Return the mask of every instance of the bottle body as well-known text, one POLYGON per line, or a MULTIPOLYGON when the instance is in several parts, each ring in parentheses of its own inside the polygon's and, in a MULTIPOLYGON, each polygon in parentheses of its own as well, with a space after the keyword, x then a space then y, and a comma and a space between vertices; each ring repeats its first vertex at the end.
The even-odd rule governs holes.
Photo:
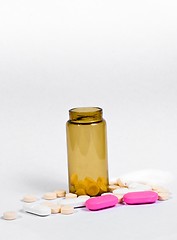
POLYGON ((72 115, 66 125, 67 137, 68 164, 69 190, 74 193, 78 195, 86 195, 95 196, 99 195, 104 192, 107 192, 108 180, 108 171, 107 148, 106 125, 106 121, 102 117, 102 109, 98 108, 79 108, 75 109, 71 109, 70 111, 79 111, 79 118, 77 114, 77 116, 73 122, 72 115), (100 111, 100 112, 95 115, 95 111, 100 111))

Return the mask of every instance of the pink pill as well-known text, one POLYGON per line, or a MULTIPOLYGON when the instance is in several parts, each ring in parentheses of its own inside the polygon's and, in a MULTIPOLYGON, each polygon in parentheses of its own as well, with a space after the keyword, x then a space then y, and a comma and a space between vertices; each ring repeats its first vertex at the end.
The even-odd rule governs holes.
POLYGON ((123 201, 127 204, 132 204, 130 205, 137 204, 147 204, 156 202, 158 198, 158 194, 156 192, 152 191, 142 191, 140 192, 132 192, 126 193, 123 197, 123 201))
POLYGON ((115 206, 118 202, 118 198, 116 196, 109 194, 111 195, 104 195, 96 197, 91 198, 86 201, 86 207, 90 210, 98 210, 111 207, 115 206))

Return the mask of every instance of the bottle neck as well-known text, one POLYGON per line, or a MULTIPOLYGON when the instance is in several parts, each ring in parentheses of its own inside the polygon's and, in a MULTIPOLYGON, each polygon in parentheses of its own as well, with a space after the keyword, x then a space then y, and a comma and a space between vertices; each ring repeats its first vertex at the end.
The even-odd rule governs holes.
POLYGON ((83 107, 79 108, 74 108, 69 110, 69 120, 74 123, 83 123, 87 124, 88 123, 92 123, 102 121, 102 109, 98 107, 83 107))

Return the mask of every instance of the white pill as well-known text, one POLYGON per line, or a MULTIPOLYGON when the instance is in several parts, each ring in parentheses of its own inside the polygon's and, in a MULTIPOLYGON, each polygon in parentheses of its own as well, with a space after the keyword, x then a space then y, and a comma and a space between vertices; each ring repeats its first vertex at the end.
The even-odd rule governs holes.
POLYGON ((41 205, 49 207, 51 207, 54 203, 50 201, 51 202, 47 201, 45 201, 41 203, 41 205))
POLYGON ((17 217, 17 213, 14 211, 7 211, 9 212, 4 212, 3 214, 3 218, 6 220, 15 220, 17 217))
POLYGON ((61 214, 67 215, 75 213, 74 212, 74 207, 72 206, 65 205, 67 206, 61 206, 61 214))
POLYGON ((65 193, 65 198, 77 198, 77 194, 71 193, 67 193, 66 195, 65 193))
POLYGON ((64 190, 56 190, 55 193, 56 193, 58 198, 63 197, 65 197, 66 191, 64 190))
POLYGON ((169 172, 161 170, 155 169, 144 169, 128 173, 124 175, 120 176, 121 181, 125 183, 128 182, 128 183, 133 182, 137 182, 145 184, 152 185, 152 184, 166 186, 173 182, 174 180, 174 175, 169 172))
POLYGON ((131 189, 125 188, 119 188, 117 189, 116 189, 112 192, 115 194, 123 195, 131 191, 129 190, 131 189))
POLYGON ((51 214, 51 209, 49 207, 42 205, 38 204, 32 205, 27 204, 23 206, 24 211, 26 211, 26 212, 34 214, 40 216, 47 216, 51 214))
POLYGON ((85 206, 85 202, 90 198, 86 197, 87 198, 81 197, 83 198, 71 198, 61 199, 58 203, 62 206, 73 206, 74 208, 83 207, 85 206))
POLYGON ((44 194, 43 197, 44 199, 48 200, 52 200, 57 198, 57 196, 56 192, 48 192, 44 194))
POLYGON ((105 192, 107 193, 102 193, 101 196, 108 195, 114 195, 114 194, 110 192, 105 192))
POLYGON ((77 197, 79 198, 77 199, 84 199, 85 201, 89 199, 91 197, 87 195, 81 195, 77 197))
POLYGON ((131 191, 132 188, 132 190, 137 191, 148 191, 152 190, 152 187, 148 185, 144 184, 142 184, 134 182, 134 183, 129 184, 128 187, 131 191))
POLYGON ((23 201, 29 203, 31 203, 37 201, 37 198, 33 195, 28 195, 30 194, 26 195, 23 197, 23 201))

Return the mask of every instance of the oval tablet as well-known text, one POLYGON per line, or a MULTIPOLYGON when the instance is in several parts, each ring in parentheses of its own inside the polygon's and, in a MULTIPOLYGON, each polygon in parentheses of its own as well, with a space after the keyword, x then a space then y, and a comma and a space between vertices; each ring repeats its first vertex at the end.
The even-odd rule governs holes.
POLYGON ((47 216, 51 214, 51 209, 48 207, 43 205, 39 205, 35 204, 36 205, 24 205, 23 208, 25 212, 26 210, 26 212, 34 214, 40 216, 47 216))
POLYGON ((137 204, 147 204, 156 202, 158 198, 158 194, 156 192, 150 191, 142 191, 140 192, 132 192, 126 193, 123 197, 123 201, 127 204, 132 204, 130 205, 137 204))
POLYGON ((86 197, 80 197, 82 198, 77 197, 79 198, 68 198, 60 200, 59 203, 61 206, 67 206, 65 205, 69 206, 73 206, 74 208, 85 207, 85 202, 90 198, 86 197))
POLYGON ((110 194, 108 195, 104 195, 96 197, 91 198, 86 201, 86 207, 90 210, 100 210, 106 208, 112 207, 116 205, 118 202, 118 198, 115 196, 110 194))

